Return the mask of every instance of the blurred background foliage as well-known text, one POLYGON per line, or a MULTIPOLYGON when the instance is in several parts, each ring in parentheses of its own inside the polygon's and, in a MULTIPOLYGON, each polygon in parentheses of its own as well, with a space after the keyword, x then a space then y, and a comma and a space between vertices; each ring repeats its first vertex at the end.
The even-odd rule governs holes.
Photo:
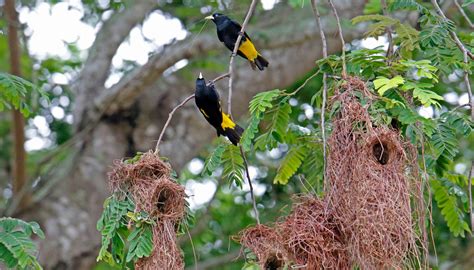
MULTIPOLYGON (((46 175, 55 167, 49 164, 53 159, 60 163, 68 158, 68 141, 74 138, 72 110, 74 99, 70 86, 85 61, 86 51, 78 48, 76 42, 65 42, 69 57, 47 55, 37 56, 30 54, 27 44, 31 31, 22 23, 23 53, 21 57, 23 77, 39 87, 46 93, 47 98, 39 96, 31 99, 32 114, 28 118, 26 127, 27 145, 35 142, 41 146, 28 149, 28 175, 46 175)), ((254 223, 250 197, 247 184, 242 190, 222 178, 222 168, 218 168, 211 176, 203 176, 201 172, 206 159, 222 139, 217 139, 189 162, 188 166, 178 173, 180 182, 190 190, 209 194, 202 201, 194 200, 192 193, 190 199, 195 224, 190 229, 195 251, 199 261, 205 264, 219 262, 209 268, 218 269, 242 269, 244 262, 239 256, 240 247, 232 238, 242 229, 254 223)), ((262 149, 248 153, 250 169, 256 190, 262 222, 271 222, 289 212, 291 195, 306 193, 311 187, 321 192, 322 168, 307 168, 317 176, 311 181, 300 181, 297 174, 285 185, 272 184, 281 161, 289 149, 287 144, 278 143, 272 150, 262 149)), ((469 234, 464 237, 455 237, 450 231, 437 205, 433 202, 432 215, 433 219, 430 260, 434 268, 449 269, 473 269, 474 242, 469 234)), ((184 29, 193 35, 198 35, 202 31, 214 31, 213 27, 205 26, 204 15, 217 11, 238 19, 243 18, 251 1, 212 0, 180 1, 162 1, 159 12, 168 18, 178 19, 184 29)), ((439 81, 431 90, 444 97, 439 108, 433 105, 426 108, 416 107, 424 116, 437 118, 443 113, 459 106, 467 98, 462 79, 462 68, 458 63, 462 58, 457 54, 442 58, 453 62, 437 62, 439 81)), ((290 122, 301 128, 316 131, 315 139, 320 137, 319 122, 320 118, 322 75, 320 74, 311 80, 295 95, 288 102, 291 107, 290 122)), ((474 159, 474 135, 465 136, 461 133, 455 133, 458 151, 446 169, 450 175, 462 175, 465 183, 470 166, 470 161, 474 159)), ((124 9, 128 1, 98 1, 84 0, 80 2, 84 9, 82 21, 94 27, 103 23, 114 12, 124 9)), ((5 112, 0 112, 0 179, 10 179, 12 162, 11 119, 5 112)), ((461 15, 451 1, 443 1, 443 7, 451 20, 455 23, 460 38, 473 49, 474 43, 474 34, 467 22, 461 15)), ((188 63, 191 65, 221 72, 227 68, 227 63, 215 62, 216 56, 212 53, 188 63)), ((0 185, 0 209, 7 209, 12 199, 11 182, 1 180, 0 185)), ((179 240, 184 253, 186 265, 194 265, 193 248, 187 235, 180 235, 179 240)), ((0 34, 0 71, 8 71, 8 48, 6 36, 0 34)), ((310 9, 310 3, 306 0, 278 1, 273 8, 310 9)), ((468 202, 463 199, 466 195, 466 183, 461 190, 449 190, 450 193, 457 193, 456 197, 463 211, 463 219, 468 222, 468 202)), ((111 72, 124 76, 140 64, 130 59, 118 67, 113 67, 111 72)), ((18 1, 19 8, 33 10, 44 1, 52 6, 61 2, 56 0, 42 1, 18 1)), ((420 49, 407 52, 407 56, 416 60, 437 57, 432 55, 433 51, 420 49)), ((381 14, 380 1, 369 0, 364 10, 366 14, 381 14)), ((293 92, 318 70, 315 64, 315 69, 294 82, 286 91, 293 92)), ((368 43, 363 40, 352 40, 345 46, 348 51, 360 50, 368 43)), ((469 18, 474 19, 474 3, 463 8, 469 18)), ((251 22, 256 23, 264 10, 259 4, 251 22)), ((343 18, 343 31, 350 31, 352 18, 343 18)), ((321 147, 316 147, 312 150, 316 159, 322 160, 321 147)), ((383 32, 379 39, 380 46, 386 44, 386 37, 383 32)), ((253 39, 265 39, 265 33, 258 33, 253 39)), ((99 264, 95 269, 110 269, 105 264, 99 264)), ((457 108, 465 116, 470 112, 465 108, 457 108)), ((0 29, 5 29, 5 21, 1 19, 0 29)), ((274 23, 279 19, 269 19, 264 23, 274 23)), ((425 1, 420 1, 420 5, 431 6, 425 1)), ((37 197, 44 196, 40 188, 37 197)), ((243 126, 247 126, 248 121, 242 120, 243 126)), ((328 9, 322 8, 322 12, 327 13, 328 9)), ((195 74, 189 74, 191 80, 195 74)))

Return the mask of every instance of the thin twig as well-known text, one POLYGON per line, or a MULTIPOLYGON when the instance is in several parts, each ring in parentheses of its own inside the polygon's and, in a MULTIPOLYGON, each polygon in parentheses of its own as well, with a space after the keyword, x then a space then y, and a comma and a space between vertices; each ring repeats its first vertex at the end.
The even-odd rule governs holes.
POLYGON ((176 110, 177 110, 186 104, 189 100, 193 99, 195 95, 193 93, 192 95, 187 97, 184 101, 179 104, 170 112, 167 120, 161 132, 155 148, 155 152, 153 153, 158 154, 159 152, 159 145, 161 141, 165 131, 169 124, 172 117, 176 110))
POLYGON ((232 119, 232 113, 231 109, 232 101, 232 93, 233 71, 233 64, 234 58, 237 53, 239 46, 245 31, 245 28, 249 21, 255 9, 257 2, 256 0, 252 0, 252 2, 242 25, 242 27, 233 49, 230 59, 229 64, 229 80, 228 101, 228 113, 232 119))
POLYGON ((465 107, 469 107, 470 109, 471 105, 468 103, 460 105, 459 105, 452 109, 453 112, 465 107))
POLYGON ((467 15, 462 7, 459 3, 458 0, 454 0, 454 2, 459 11, 464 18, 467 22, 469 25, 469 27, 474 29, 474 25, 470 19, 467 15))
MULTIPOLYGON (((193 253, 194 260, 195 270, 198 270, 197 263, 197 257, 194 245, 191 234, 190 233, 189 229, 186 223, 184 223, 184 225, 186 229, 186 231, 190 241, 193 253)), ((217 190, 216 191, 217 193, 217 190)))
POLYGON ((251 198, 252 198, 253 207, 255 215, 257 222, 258 225, 260 225, 259 213, 257 208, 256 201, 253 190, 253 186, 251 182, 250 174, 249 173, 247 160, 243 150, 243 148, 241 145, 239 146, 242 157, 244 161, 246 175, 247 177, 250 189, 251 198))
POLYGON ((474 231, 473 233, 474 225, 474 215, 473 211, 474 211, 473 207, 472 196, 472 182, 474 167, 474 161, 472 161, 470 171, 468 177, 468 182, 469 208, 470 217, 471 225, 471 236, 474 236, 474 231))
POLYGON ((320 70, 317 71, 305 80, 305 82, 301 85, 294 91, 290 93, 286 94, 290 96, 292 95, 295 95, 297 93, 312 79, 320 73, 320 70))
POLYGON ((328 0, 329 3, 335 16, 337 23, 339 36, 340 38, 342 49, 342 77, 345 78, 346 78, 347 73, 346 72, 345 50, 345 43, 339 17, 335 6, 332 0, 328 0))
MULTIPOLYGON (((195 96, 193 93, 192 95, 187 97, 184 101, 179 104, 170 112, 167 120, 160 134, 155 148, 155 152, 153 153, 158 154, 159 152, 159 145, 164 135, 164 133, 170 122, 172 117, 176 110, 177 110, 183 106, 190 100, 194 98, 195 96)), ((225 73, 209 81, 207 85, 214 83, 222 79, 230 76, 230 73, 225 73)))
MULTIPOLYGON (((467 54, 472 60, 474 60, 474 56, 464 45, 459 39, 457 35, 454 31, 449 31, 451 37, 463 54, 467 54)), ((436 0, 431 0, 432 5, 433 5, 437 12, 443 19, 447 21, 448 19, 438 4, 436 0)))
MULTIPOLYGON (((321 108, 321 127, 323 143, 323 190, 326 190, 327 185, 326 181, 327 177, 326 178, 327 156, 327 143, 325 131, 325 112, 326 108, 327 90, 327 74, 325 71, 323 74, 323 88, 322 99, 323 97, 321 108)), ((322 48, 323 58, 328 58, 327 49, 327 44, 325 35, 321 21, 319 10, 317 5, 319 1, 313 0, 311 2, 314 14, 316 18, 317 25, 319 26, 320 35, 322 44, 322 48)))
MULTIPOLYGON (((429 217, 430 223, 430 235, 433 241, 433 247, 435 254, 437 260, 436 251, 436 247, 434 241, 432 230, 433 224, 431 211, 432 207, 431 203, 432 203, 431 189, 430 191, 429 185, 427 169, 425 155, 424 139, 424 135, 419 128, 420 123, 416 124, 420 133, 421 147, 421 154, 423 167, 422 176, 422 181, 420 189, 420 202, 422 203, 421 207, 420 228, 422 232, 422 236, 423 238, 422 243, 424 259, 424 265, 427 270, 429 265, 428 258, 429 254, 428 247, 428 237, 426 228, 425 219, 424 190, 425 184, 428 188, 427 189, 429 196, 428 200, 430 204, 428 208, 429 217)), ((438 263, 435 264, 438 265, 438 263)))
POLYGON ((464 52, 463 55, 463 60, 465 65, 464 70, 464 82, 465 82, 468 95, 469 99, 469 102, 471 110, 471 120, 473 120, 474 122, 474 97, 472 91, 470 82, 469 77, 469 62, 467 56, 467 52, 464 52))
MULTIPOLYGON (((386 54, 387 61, 388 65, 390 63, 390 59, 393 53, 393 48, 394 46, 393 41, 392 30, 391 26, 388 26, 386 29, 388 40, 388 48, 386 54)), ((381 0, 383 15, 385 16, 389 16, 388 13, 387 8, 387 4, 385 0, 381 0)))
POLYGON ((210 82, 214 83, 224 78, 226 78, 230 76, 230 73, 227 73, 223 74, 217 77, 210 81, 210 82))

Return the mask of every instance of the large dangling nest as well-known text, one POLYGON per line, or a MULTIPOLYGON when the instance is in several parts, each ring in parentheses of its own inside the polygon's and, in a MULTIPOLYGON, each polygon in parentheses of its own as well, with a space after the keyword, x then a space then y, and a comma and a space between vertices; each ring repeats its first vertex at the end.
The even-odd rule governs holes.
POLYGON ((326 204, 320 199, 310 196, 300 196, 295 199, 292 212, 278 226, 280 238, 285 249, 289 255, 289 259, 294 265, 297 268, 301 267, 305 269, 350 269, 349 257, 345 250, 341 235, 336 225, 333 221, 326 204))
POLYGON ((258 225, 246 229, 239 233, 239 240, 242 246, 249 248, 257 257, 258 264, 260 265, 261 269, 272 270, 282 269, 285 265, 286 255, 280 241, 279 236, 275 230, 265 225, 258 225))
POLYGON ((330 150, 328 158, 328 169, 327 173, 329 182, 328 201, 330 207, 333 211, 333 218, 338 225, 343 237, 352 261, 363 269, 371 269, 402 268, 407 265, 411 250, 415 247, 416 237, 413 228, 410 204, 409 184, 405 172, 407 162, 400 136, 397 132, 386 127, 373 127, 367 109, 358 102, 356 92, 368 95, 364 83, 358 79, 352 77, 342 87, 345 91, 336 95, 334 99, 340 102, 341 108, 333 123, 333 130, 328 142, 330 150))
POLYGON ((140 157, 137 161, 129 162, 118 161, 114 163, 113 171, 109 174, 109 182, 110 188, 114 191, 122 190, 130 193, 136 206, 135 212, 145 211, 157 224, 152 227, 153 234, 153 251, 150 257, 139 259, 135 266, 136 269, 184 269, 184 264, 181 252, 176 242, 176 231, 178 224, 185 215, 185 193, 184 188, 174 181, 171 177, 171 167, 152 152, 147 152, 140 157))

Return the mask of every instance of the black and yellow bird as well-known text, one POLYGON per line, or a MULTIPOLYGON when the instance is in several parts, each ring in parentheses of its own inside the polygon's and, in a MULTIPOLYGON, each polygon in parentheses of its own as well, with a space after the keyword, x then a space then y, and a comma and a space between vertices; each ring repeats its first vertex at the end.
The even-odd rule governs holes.
MULTIPOLYGON (((220 41, 224 43, 229 50, 233 51, 236 42, 242 27, 240 24, 232 20, 228 17, 219 13, 213 13, 215 14, 206 17, 206 19, 212 20, 216 25, 217 30, 217 34, 220 41)), ((245 31, 238 48, 237 54, 249 61, 253 69, 255 69, 255 66, 262 70, 266 67, 268 67, 268 61, 260 55, 255 46, 246 32, 245 31)))
POLYGON ((196 81, 195 96, 195 101, 198 108, 203 115, 206 119, 216 130, 219 137, 221 135, 226 136, 235 146, 239 143, 241 136, 244 130, 239 126, 233 122, 227 114, 223 113, 221 108, 219 95, 215 88, 213 84, 207 86, 205 81, 201 73, 196 81))

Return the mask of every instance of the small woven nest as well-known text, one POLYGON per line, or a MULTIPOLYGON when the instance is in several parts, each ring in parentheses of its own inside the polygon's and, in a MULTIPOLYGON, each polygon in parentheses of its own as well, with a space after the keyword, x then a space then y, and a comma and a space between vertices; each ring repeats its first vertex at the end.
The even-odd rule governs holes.
POLYGON ((310 196, 295 197, 292 212, 278 226, 279 233, 283 246, 289 255, 289 259, 294 264, 293 267, 307 269, 350 269, 349 257, 345 250, 345 247, 338 229, 334 223, 325 203, 320 199, 310 196))
POLYGON ((333 130, 328 142, 330 149, 328 160, 328 177, 329 183, 328 200, 329 206, 333 211, 334 220, 338 225, 352 261, 363 269, 381 269, 394 268, 398 269, 408 265, 407 259, 416 241, 411 214, 409 185, 405 172, 407 162, 400 136, 397 132, 386 127, 373 127, 367 109, 360 104, 354 94, 356 90, 367 95, 368 92, 363 82, 356 78, 352 78, 341 88, 345 91, 335 96, 335 100, 341 101, 341 110, 333 122, 333 130))
POLYGON ((274 270, 281 269, 285 266, 285 254, 278 236, 276 230, 265 225, 256 225, 256 226, 248 228, 240 232, 238 239, 243 246, 249 248, 257 257, 258 263, 262 269, 274 270))
POLYGON ((113 170, 109 175, 109 185, 112 191, 122 191, 130 193, 136 206, 135 212, 146 211, 157 223, 153 228, 153 240, 154 248, 150 257, 141 259, 135 264, 136 269, 184 269, 184 264, 182 254, 176 242, 176 229, 178 224, 185 215, 185 192, 183 187, 174 181, 171 177, 171 167, 160 159, 157 155, 150 151, 142 155, 139 160, 133 162, 115 161, 113 170))
POLYGON ((151 255, 138 260, 135 265, 135 269, 151 270, 162 269, 184 269, 184 263, 181 250, 180 249, 176 242, 175 224, 169 220, 165 220, 153 227, 153 242, 154 248, 151 255))

